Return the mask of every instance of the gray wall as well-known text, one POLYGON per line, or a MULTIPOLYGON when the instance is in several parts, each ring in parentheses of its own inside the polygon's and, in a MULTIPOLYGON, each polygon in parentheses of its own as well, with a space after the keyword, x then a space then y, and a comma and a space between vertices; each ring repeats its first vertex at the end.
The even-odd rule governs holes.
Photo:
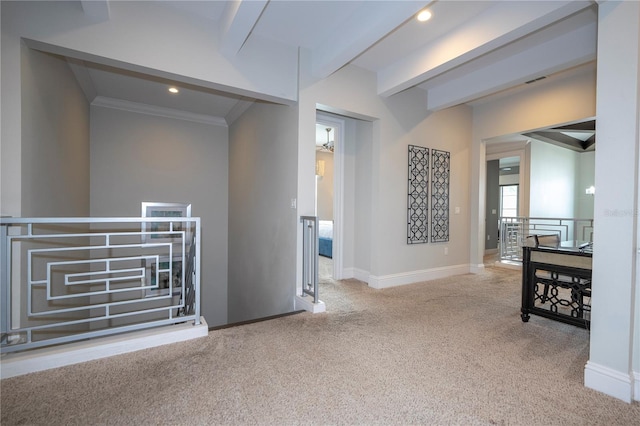
POLYGON ((486 195, 486 211, 485 216, 486 220, 486 224, 485 228, 487 236, 485 243, 485 250, 494 249, 498 248, 498 224, 500 200, 500 179, 499 160, 487 161, 486 180, 487 184, 486 195))
POLYGON ((42 217, 89 216, 89 106, 66 61, 56 56, 33 50, 21 45, 22 147, 22 175, 21 212, 23 217, 42 217))
POLYGON ((373 208, 372 193, 372 181, 373 145, 372 141, 373 125, 371 122, 357 121, 356 124, 354 156, 355 169, 354 173, 355 177, 354 210, 354 237, 355 241, 354 256, 354 266, 357 271, 368 273, 371 269, 371 212, 373 208))
POLYGON ((298 117, 296 108, 262 103, 255 103, 229 128, 229 279, 228 306, 230 323, 290 312, 294 309, 294 298, 296 291, 296 229, 300 226, 296 210, 291 208, 291 199, 296 197, 297 185, 297 139, 298 117))
MULTIPOLYGON (((361 250, 355 250, 357 238, 368 240, 368 234, 363 233, 362 226, 369 227, 370 223, 368 214, 365 216, 358 206, 361 201, 361 196, 370 190, 370 176, 367 181, 357 177, 363 167, 358 163, 362 160, 358 154, 358 147, 364 138, 367 145, 371 147, 371 134, 363 136, 363 128, 371 128, 371 123, 356 119, 345 117, 338 117, 344 121, 345 131, 343 165, 344 169, 343 180, 343 239, 342 265, 343 269, 343 276, 352 277, 357 267, 355 257, 363 255, 361 250)), ((369 251, 364 254, 369 260, 369 251)))
POLYGON ((547 217, 569 217, 583 219, 592 219, 594 215, 594 196, 585 194, 586 188, 595 185, 595 151, 583 152, 577 152, 533 139, 531 143, 531 154, 530 193, 531 201, 530 216, 547 217))
POLYGON ((102 107, 91 106, 91 216, 140 216, 142 201, 192 203, 192 217, 200 217, 202 229, 201 248, 202 263, 201 286, 201 312, 210 326, 225 324, 227 320, 227 281, 228 189, 228 129, 224 127, 130 112, 102 107))
MULTIPOLYGON (((26 217, 84 217, 89 215, 89 106, 66 61, 59 57, 33 50, 21 44, 21 131, 22 135, 21 154, 21 216, 26 217)), ((37 289, 32 293, 35 312, 88 303, 84 298, 75 298, 64 301, 48 302, 43 290, 37 289)), ((55 256, 40 255, 31 257, 31 270, 37 279, 45 279, 47 271, 46 263, 59 259, 55 256)), ((21 242, 19 246, 20 254, 14 252, 14 263, 22 259, 21 276, 27 277, 26 250, 44 247, 42 243, 21 242)), ((87 329, 85 323, 45 333, 48 338, 64 335, 65 331, 83 331, 87 329)), ((28 318, 26 310, 21 310, 20 326, 36 325, 38 321, 28 318)), ((61 282, 59 274, 54 274, 53 280, 56 291, 64 291, 65 287, 61 282)), ((20 300, 27 300, 28 290, 23 279, 20 291, 20 300)), ((71 259, 75 256, 82 258, 87 254, 82 252, 65 252, 66 259, 71 259)), ((86 312, 68 313, 68 318, 85 318, 86 312)), ((68 242, 80 245, 87 243, 84 239, 78 238, 68 242)), ((74 265, 74 272, 87 271, 78 265, 74 265)), ((75 226, 67 231, 82 231, 81 227, 75 226)), ((34 331, 34 337, 43 335, 34 331)), ((19 291, 14 287, 12 291, 19 291)))

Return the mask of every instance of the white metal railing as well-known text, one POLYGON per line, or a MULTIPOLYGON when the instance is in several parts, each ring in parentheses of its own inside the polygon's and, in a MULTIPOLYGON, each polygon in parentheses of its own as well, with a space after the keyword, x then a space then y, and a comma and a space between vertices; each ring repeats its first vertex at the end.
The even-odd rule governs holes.
POLYGON ((572 241, 576 244, 593 241, 593 219, 555 218, 523 217, 499 217, 499 223, 500 237, 499 241, 500 251, 500 261, 507 261, 522 262, 522 247, 526 242, 527 238, 534 235, 557 235, 560 242, 572 241))
POLYGON ((314 303, 318 303, 319 299, 318 284, 318 219, 314 216, 301 216, 301 221, 303 225, 303 281, 302 295, 303 297, 307 294, 314 297, 314 303))
POLYGON ((157 217, 142 218, 0 218, 1 271, 0 276, 1 300, 0 305, 1 353, 11 352, 171 324, 193 321, 196 326, 200 321, 200 218, 157 217))

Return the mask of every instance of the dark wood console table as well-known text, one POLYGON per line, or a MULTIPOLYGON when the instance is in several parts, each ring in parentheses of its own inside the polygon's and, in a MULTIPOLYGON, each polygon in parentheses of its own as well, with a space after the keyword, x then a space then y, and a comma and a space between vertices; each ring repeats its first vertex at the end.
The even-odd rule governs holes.
POLYGON ((588 329, 590 329, 592 254, 575 248, 564 248, 530 247, 524 246, 523 251, 522 299, 521 316, 523 322, 527 322, 532 314, 548 318, 588 329))

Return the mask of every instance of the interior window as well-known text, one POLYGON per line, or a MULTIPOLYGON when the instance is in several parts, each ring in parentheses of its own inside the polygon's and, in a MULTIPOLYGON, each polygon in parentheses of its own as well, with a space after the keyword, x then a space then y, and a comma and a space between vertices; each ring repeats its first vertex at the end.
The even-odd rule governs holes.
POLYGON ((518 185, 501 185, 500 188, 500 216, 505 217, 518 217, 518 185))

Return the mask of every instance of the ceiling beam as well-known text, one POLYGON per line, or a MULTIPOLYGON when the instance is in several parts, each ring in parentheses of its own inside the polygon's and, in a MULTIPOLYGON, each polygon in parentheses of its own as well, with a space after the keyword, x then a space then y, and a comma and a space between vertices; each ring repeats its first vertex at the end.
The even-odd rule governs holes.
POLYGON ((525 136, 545 142, 561 147, 566 148, 579 152, 583 152, 585 149, 581 140, 572 137, 561 133, 542 131, 524 133, 525 136))
POLYGON ((587 132, 591 133, 596 130, 596 120, 588 120, 590 121, 581 122, 562 126, 556 127, 550 130, 558 131, 587 132))
POLYGON ((466 24, 453 31, 448 35, 437 40, 385 68, 378 73, 378 93, 383 96, 390 96, 433 78, 492 51, 515 41, 592 5, 590 1, 530 2, 513 2, 507 1, 497 3, 466 24))
POLYGON ((406 2, 395 2, 391 5, 387 2, 368 2, 346 22, 329 39, 324 40, 322 44, 313 49, 312 70, 313 75, 319 78, 325 78, 341 68, 399 27, 408 20, 413 18, 416 13, 435 1, 434 0, 421 2, 412 1, 406 2), (366 25, 361 24, 366 21, 366 25))
POLYGON ((106 20, 110 19, 110 9, 108 0, 81 0, 80 2, 83 10, 86 15, 106 20))
POLYGON ((221 18, 220 33, 220 52, 229 57, 235 56, 242 48, 263 12, 268 3, 268 0, 235 0, 237 1, 228 1, 221 18))
POLYGON ((487 95, 518 85, 535 78, 552 74, 569 68, 587 63, 596 59, 597 35, 597 26, 595 22, 520 52, 505 59, 493 62, 483 68, 475 69, 459 77, 428 89, 427 107, 430 111, 435 111, 475 100, 487 95))

